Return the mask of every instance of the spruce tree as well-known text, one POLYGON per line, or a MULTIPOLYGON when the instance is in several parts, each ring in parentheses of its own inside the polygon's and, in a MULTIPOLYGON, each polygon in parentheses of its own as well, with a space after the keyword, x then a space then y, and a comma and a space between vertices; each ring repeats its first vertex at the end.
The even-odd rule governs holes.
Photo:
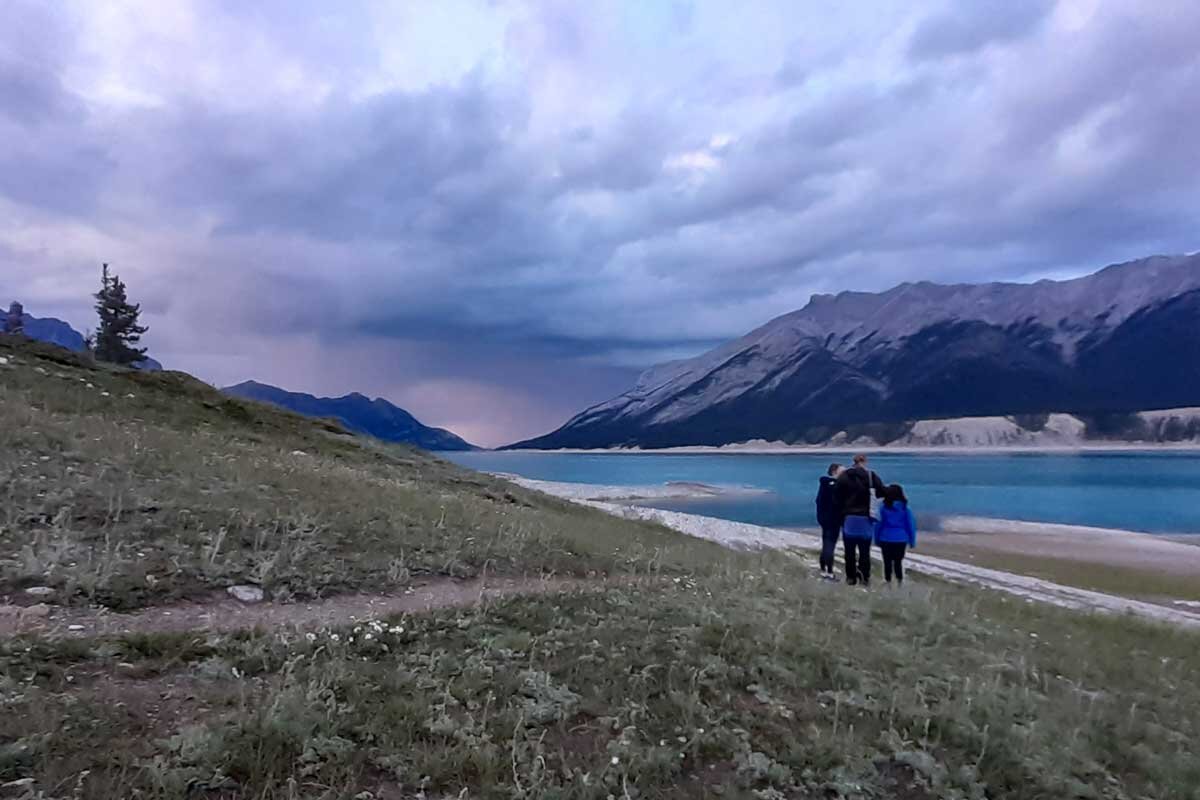
POLYGON ((101 290, 95 294, 97 311, 99 318, 99 327, 95 334, 94 355, 98 360, 127 365, 137 363, 145 358, 146 349, 135 347, 148 328, 138 324, 141 305, 128 303, 125 285, 118 276, 109 274, 108 264, 103 264, 101 290))

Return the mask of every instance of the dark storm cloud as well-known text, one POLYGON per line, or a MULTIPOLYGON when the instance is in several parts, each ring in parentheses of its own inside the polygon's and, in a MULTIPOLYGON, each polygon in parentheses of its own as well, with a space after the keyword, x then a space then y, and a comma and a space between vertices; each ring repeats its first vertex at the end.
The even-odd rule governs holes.
POLYGON ((1200 123, 1200 59, 1192 39, 1200 11, 1188 3, 1089 7, 1064 3, 951 4, 931 16, 914 16, 906 3, 854 7, 828 20, 788 4, 751 3, 734 15, 715 4, 609 7, 507 3, 415 11, 386 4, 331 15, 326 4, 15 5, 0 41, 0 252, 6 283, 84 328, 95 263, 118 262, 153 314, 151 346, 218 383, 256 377, 329 393, 358 388, 412 401, 430 422, 469 424, 490 443, 536 433, 627 382, 639 365, 696 352, 803 304, 813 291, 883 287, 907 279, 980 280, 1075 272, 1151 252, 1193 250, 1200 169, 1192 134, 1200 123), (86 287, 71 306, 62 276, 72 274, 86 287), (512 412, 490 424, 476 417, 502 405, 512 412))
POLYGON ((978 0, 970 3, 952 2, 941 12, 922 21, 914 31, 909 47, 910 54, 917 59, 941 57, 973 51, 990 43, 1007 41, 1027 35, 1040 24, 1055 5, 1051 0, 978 0))

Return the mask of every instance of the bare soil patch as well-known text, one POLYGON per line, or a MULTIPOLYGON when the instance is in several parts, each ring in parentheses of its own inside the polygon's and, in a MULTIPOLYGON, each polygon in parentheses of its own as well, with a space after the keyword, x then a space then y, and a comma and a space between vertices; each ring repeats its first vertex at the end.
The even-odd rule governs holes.
POLYGON ((442 608, 475 606, 512 595, 532 595, 586 590, 608 585, 605 579, 554 578, 533 577, 460 580, 451 578, 431 578, 393 594, 365 593, 346 594, 311 602, 244 604, 220 592, 199 600, 146 609, 131 613, 116 613, 101 609, 50 606, 49 616, 34 616, 18 611, 0 615, 0 637, 28 632, 78 638, 136 633, 161 633, 203 631, 222 632, 260 628, 297 627, 312 628, 404 613, 417 613, 442 608))

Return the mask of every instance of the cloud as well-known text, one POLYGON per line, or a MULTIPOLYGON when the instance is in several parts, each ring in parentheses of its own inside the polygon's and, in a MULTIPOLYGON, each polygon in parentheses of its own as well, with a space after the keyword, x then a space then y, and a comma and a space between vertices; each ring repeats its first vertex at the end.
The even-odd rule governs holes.
POLYGON ((989 44, 1010 41, 1027 35, 1039 25, 1054 7, 1052 0, 984 0, 968 4, 954 2, 941 12, 922 20, 914 31, 909 46, 909 54, 916 59, 937 58, 975 51, 989 44))
POLYGON ((1200 58, 1190 37, 1200 22, 1195 4, 1116 2, 1093 14, 1084 2, 949 5, 928 17, 899 0, 848 5, 836 13, 782 2, 594 5, 456 0, 424 10, 368 0, 335 14, 323 3, 128 2, 108 4, 14 3, 0 39, 0 283, 39 314, 56 314, 86 328, 99 261, 113 262, 147 311, 150 345, 161 358, 221 384, 252 377, 326 395, 355 390, 389 396, 432 424, 457 424, 489 444, 536 434, 627 385, 639 366, 700 351, 804 304, 812 292, 881 288, 906 279, 979 280, 1070 274, 1153 252, 1194 250, 1200 167, 1191 140, 1200 112, 1180 99, 1200 95, 1200 58))

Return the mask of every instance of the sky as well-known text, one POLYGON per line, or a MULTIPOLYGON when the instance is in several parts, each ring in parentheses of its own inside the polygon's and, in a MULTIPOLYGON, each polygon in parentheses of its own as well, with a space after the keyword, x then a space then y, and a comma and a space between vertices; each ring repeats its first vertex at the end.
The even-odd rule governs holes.
POLYGON ((479 444, 496 445, 549 431, 583 408, 622 392, 652 363, 694 355, 805 304, 814 292, 884 289, 904 280, 981 281, 1073 276, 1144 255, 1200 250, 1200 4, 1192 0, 985 0, 844 2, 637 0, 618 2, 227 0, 4 0, 0 5, 0 298, 89 329, 101 262, 109 262, 142 306, 152 356, 220 386, 252 378, 302 392, 380 395, 479 444))

